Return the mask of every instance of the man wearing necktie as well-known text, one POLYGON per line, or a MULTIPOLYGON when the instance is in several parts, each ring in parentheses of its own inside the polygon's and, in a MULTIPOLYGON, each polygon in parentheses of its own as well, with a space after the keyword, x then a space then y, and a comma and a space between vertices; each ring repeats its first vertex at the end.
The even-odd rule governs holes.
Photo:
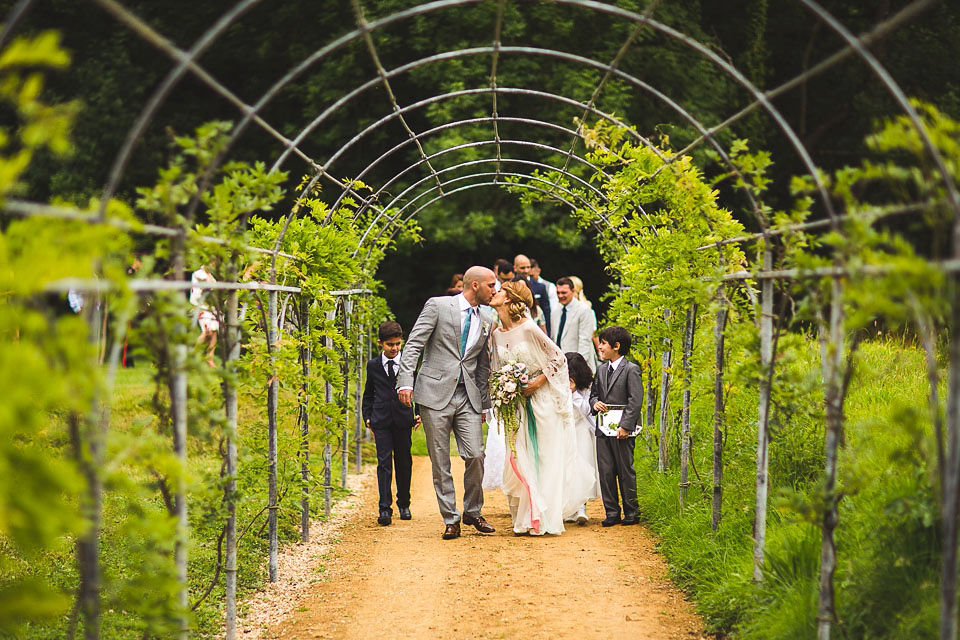
POLYGON ((491 311, 478 308, 489 302, 496 290, 496 277, 491 269, 474 265, 464 273, 464 291, 456 296, 433 297, 427 300, 410 334, 401 358, 397 382, 397 394, 403 405, 410 406, 415 402, 419 407, 432 465, 434 486, 445 527, 442 537, 446 539, 459 538, 462 524, 473 525, 479 532, 489 533, 495 530, 482 516, 483 439, 481 412, 490 408, 489 389, 489 357, 487 342, 492 324, 491 311), (458 509, 450 465, 450 432, 456 437, 459 453, 465 464, 464 479, 463 514, 458 509), (422 360, 415 382, 413 373, 422 354, 422 360))
POLYGON ((395 322, 384 322, 379 326, 378 339, 383 353, 367 362, 366 381, 362 401, 362 414, 366 424, 374 435, 378 461, 377 471, 379 494, 379 512, 378 523, 385 526, 391 524, 393 495, 391 491, 394 467, 396 472, 396 502, 401 520, 410 520, 410 487, 412 471, 411 434, 418 422, 413 409, 402 404, 396 394, 396 374, 401 353, 403 334, 401 326, 395 322))
POLYGON ((596 317, 592 309, 574 297, 572 280, 566 277, 560 277, 556 283, 557 295, 560 304, 553 309, 551 333, 556 344, 565 352, 577 352, 583 356, 592 372, 596 371, 597 363, 593 337, 596 327, 596 317))

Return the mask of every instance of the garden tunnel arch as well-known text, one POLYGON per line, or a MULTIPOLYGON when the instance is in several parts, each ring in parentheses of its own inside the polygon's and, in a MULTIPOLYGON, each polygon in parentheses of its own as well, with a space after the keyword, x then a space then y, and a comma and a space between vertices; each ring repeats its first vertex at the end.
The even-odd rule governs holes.
MULTIPOLYGON (((759 88, 732 63, 705 44, 656 19, 659 2, 650 2, 643 13, 589 0, 553 0, 555 5, 605 14, 630 25, 629 34, 613 58, 599 59, 537 46, 511 46, 501 44, 506 0, 442 0, 419 5, 368 21, 358 0, 352 2, 357 27, 321 47, 288 70, 250 105, 206 70, 199 60, 232 25, 241 21, 262 0, 241 0, 231 7, 186 50, 180 49, 116 0, 91 0, 173 61, 173 67, 148 100, 117 152, 104 191, 99 218, 105 221, 107 203, 116 193, 138 142, 187 73, 232 105, 240 117, 211 172, 228 159, 230 149, 253 125, 282 146, 269 171, 281 171, 293 155, 305 164, 311 177, 297 198, 298 205, 320 181, 338 190, 330 211, 336 210, 348 196, 359 203, 353 219, 359 222, 370 208, 377 213, 363 230, 357 252, 372 246, 436 202, 474 189, 504 188, 506 178, 520 179, 512 187, 545 193, 572 210, 593 205, 563 185, 521 171, 550 170, 603 199, 607 199, 578 169, 598 170, 577 150, 584 132, 552 121, 499 113, 503 97, 517 96, 560 104, 579 110, 582 121, 592 117, 623 129, 640 145, 653 150, 664 164, 656 171, 672 170, 675 162, 704 143, 713 148, 729 172, 744 178, 717 137, 753 112, 763 112, 787 140, 819 194, 818 208, 827 218, 804 228, 828 225, 836 229, 844 217, 835 208, 812 155, 773 99, 852 55, 867 66, 913 124, 943 182, 948 205, 960 221, 960 202, 954 180, 916 111, 892 77, 868 50, 867 44, 895 29, 934 2, 917 0, 859 39, 813 0, 795 0, 845 42, 842 50, 770 91, 759 88), (748 105, 719 123, 703 122, 677 100, 619 66, 641 31, 650 30, 697 53, 748 94, 748 105), (446 51, 388 69, 379 61, 377 35, 412 19, 476 4, 496 5, 496 19, 488 35, 494 44, 446 51), (359 41, 365 43, 377 75, 346 91, 292 136, 285 135, 261 114, 292 81, 359 41), (668 155, 622 119, 604 112, 596 105, 609 80, 620 80, 666 107, 678 120, 696 131, 698 137, 680 151, 668 155), (508 56, 556 59, 604 74, 590 95, 566 96, 527 87, 501 87, 498 66, 508 56), (488 55, 491 69, 488 85, 451 91, 402 105, 390 82, 431 64, 488 55), (315 157, 300 147, 311 134, 333 117, 348 113, 352 102, 374 88, 385 90, 389 112, 322 157, 315 157), (405 116, 436 104, 477 96, 490 96, 490 115, 450 121, 423 131, 414 131, 405 116), (370 160, 356 176, 338 176, 330 170, 347 153, 363 153, 365 137, 389 124, 399 124, 408 136, 387 150, 369 154, 370 160), (412 145, 420 156, 392 175, 374 183, 370 196, 363 196, 352 187, 384 162, 410 150, 412 145), (476 130, 476 125, 491 125, 487 137, 428 153, 425 147, 435 134, 462 129, 476 130), (526 124, 527 139, 501 137, 501 126, 526 124), (533 132, 543 130, 563 135, 570 149, 543 141, 533 132), (493 147, 491 156, 458 161, 455 154, 493 147), (433 162, 450 160, 452 164, 435 169, 433 162), (397 184, 401 190, 380 201, 397 184), (506 153, 515 147, 528 155, 506 153), (383 228, 376 227, 385 219, 392 224, 383 228)), ((731 280, 762 281, 764 305, 772 301, 772 279, 797 274, 777 274, 769 257, 749 272, 727 274, 731 280)), ((20 0, 6 20, 0 44, 8 43, 22 18, 40 0, 20 0)), ((722 244, 784 234, 781 228, 767 235, 768 222, 758 215, 759 234, 723 240, 722 244)), ((41 208, 39 204, 13 200, 7 207, 23 213, 41 208)), ((271 306, 276 307, 276 291, 292 290, 279 285, 273 268, 271 306)), ((750 190, 743 191, 754 215, 762 206, 750 190)), ((597 232, 609 231, 613 224, 598 212, 597 232)), ((281 237, 274 248, 260 249, 280 258, 281 237)), ((773 367, 768 343, 764 364, 773 367)), ((345 301, 362 291, 343 291, 345 301)), ((287 223, 296 215, 297 205, 287 215, 287 223)), ((48 215, 60 215, 52 208, 42 208, 48 215)), ((954 247, 960 250, 960 226, 954 247)), ((771 309, 764 307, 764 319, 772 316, 771 309)), ((200 205, 194 198, 191 211, 200 205)))

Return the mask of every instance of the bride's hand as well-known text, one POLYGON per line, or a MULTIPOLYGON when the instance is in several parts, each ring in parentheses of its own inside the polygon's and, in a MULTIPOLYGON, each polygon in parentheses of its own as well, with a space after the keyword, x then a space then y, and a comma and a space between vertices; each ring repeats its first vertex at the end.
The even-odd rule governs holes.
POLYGON ((524 397, 529 397, 536 391, 541 387, 542 387, 546 380, 545 376, 542 374, 532 381, 526 386, 522 387, 521 392, 524 397))

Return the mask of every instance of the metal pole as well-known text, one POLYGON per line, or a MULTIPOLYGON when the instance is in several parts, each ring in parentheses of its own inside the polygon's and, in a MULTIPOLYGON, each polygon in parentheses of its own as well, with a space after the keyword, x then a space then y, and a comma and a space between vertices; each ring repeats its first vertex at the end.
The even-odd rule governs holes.
MULTIPOLYGON (((102 525, 103 479, 101 473, 106 434, 102 431, 100 415, 103 410, 103 399, 97 390, 92 403, 90 414, 84 423, 78 416, 75 432, 75 454, 87 482, 87 494, 82 508, 89 528, 77 541, 77 552, 80 577, 79 600, 84 620, 84 639, 97 640, 100 636, 100 599, 101 595, 100 536, 102 525)), ((95 294, 86 300, 88 307, 86 314, 89 342, 94 347, 98 347, 100 328, 100 294, 95 294)))
MULTIPOLYGON (((662 373, 660 407, 660 437, 658 463, 658 471, 664 474, 668 465, 668 438, 670 406, 669 401, 669 390, 671 374, 672 356, 670 339, 664 339, 664 350, 662 356, 662 373)), ((671 314, 670 310, 664 310, 665 323, 669 323, 669 319, 671 314)))
POLYGON ((175 330, 178 344, 173 345, 172 354, 170 387, 171 395, 171 413, 173 422, 174 448, 179 467, 175 493, 176 530, 175 537, 175 560, 179 588, 178 599, 180 610, 180 631, 177 637, 186 640, 188 630, 186 614, 188 610, 188 588, 187 559, 189 536, 187 502, 187 374, 186 370, 187 354, 187 346, 182 342, 185 338, 184 331, 181 327, 175 330))
POLYGON ((361 320, 358 328, 356 383, 354 396, 355 402, 355 440, 356 444, 355 465, 355 472, 358 474, 362 473, 362 459, 364 435, 365 429, 363 424, 361 408, 362 398, 362 390, 364 366, 363 360, 365 349, 363 342, 365 339, 364 330, 365 328, 361 320))
POLYGON ((712 526, 714 532, 718 529, 722 516, 723 480, 723 426, 725 417, 724 376, 724 354, 725 330, 727 319, 726 299, 724 295, 724 286, 720 285, 718 292, 718 299, 720 307, 716 315, 715 337, 716 351, 714 437, 714 444, 712 526))
MULTIPOLYGON (((773 309, 773 280, 765 279, 761 285, 761 316, 760 320, 761 344, 761 363, 764 374, 761 378, 759 401, 755 518, 754 581, 760 582, 763 576, 762 571, 765 553, 765 539, 768 486, 769 446, 768 419, 771 390, 767 375, 772 359, 773 309)), ((772 269, 772 251, 768 248, 764 253, 764 270, 772 269)))
POLYGON ((301 337, 303 344, 301 352, 302 371, 303 377, 301 403, 301 445, 300 449, 301 463, 301 474, 303 486, 301 504, 301 542, 309 542, 310 514, 310 431, 309 418, 311 361, 312 363, 312 346, 310 342, 309 301, 305 296, 301 296, 300 303, 300 315, 301 337))
MULTIPOLYGON (((331 513, 332 491, 332 467, 333 461, 332 446, 329 440, 330 433, 329 424, 332 421, 328 418, 328 428, 326 434, 324 448, 324 510, 325 518, 329 519, 331 513)), ((329 379, 325 381, 325 401, 328 406, 333 403, 334 399, 332 384, 329 379)), ((335 311, 331 311, 326 314, 327 324, 328 328, 334 326, 335 316, 335 311)), ((333 348, 333 340, 328 334, 325 339, 325 344, 328 350, 333 348)), ((326 363, 329 364, 329 356, 325 356, 326 363)))
MULTIPOLYGON (((342 463, 342 476, 341 481, 343 489, 347 488, 347 482, 349 458, 349 432, 348 428, 349 414, 349 383, 350 353, 345 353, 342 366, 344 386, 342 397, 343 422, 342 429, 342 449, 341 453, 342 463)), ((349 343, 350 333, 350 319, 353 303, 348 295, 343 299, 343 317, 344 337, 349 343)))
MULTIPOLYGON (((226 482, 224 491, 227 510, 226 537, 225 584, 226 598, 226 640, 236 640, 237 552, 236 505, 238 457, 236 439, 238 423, 238 391, 229 374, 223 381, 226 421, 226 482)), ((234 289, 228 294, 226 315, 227 325, 227 362, 225 363, 228 373, 232 373, 232 366, 239 356, 238 292, 234 289)))
POLYGON ((682 509, 687 494, 689 478, 689 467, 691 451, 690 418, 692 359, 696 327, 696 317, 699 306, 694 302, 687 312, 685 329, 683 359, 684 375, 684 387, 682 403, 681 481, 681 494, 680 503, 682 509))
POLYGON ((646 422, 644 426, 648 448, 650 450, 651 431, 654 427, 656 406, 656 377, 654 371, 654 353, 651 347, 647 354, 648 371, 646 401, 646 422))
POLYGON ((277 326, 278 319, 277 312, 277 291, 269 291, 268 296, 268 320, 267 335, 270 367, 269 374, 270 378, 267 398, 268 410, 268 444, 269 466, 269 578, 270 582, 276 582, 278 578, 277 573, 278 538, 278 432, 277 421, 278 403, 278 383, 276 370, 277 326))

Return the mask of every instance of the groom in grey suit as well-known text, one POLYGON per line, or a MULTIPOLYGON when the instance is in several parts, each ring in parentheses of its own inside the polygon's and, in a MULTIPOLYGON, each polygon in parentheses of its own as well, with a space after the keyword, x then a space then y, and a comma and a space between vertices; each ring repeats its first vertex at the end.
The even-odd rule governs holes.
POLYGON ((401 359, 397 380, 398 398, 409 408, 415 401, 419 406, 431 462, 435 489, 441 514, 446 527, 442 537, 447 540, 459 537, 461 523, 474 526, 479 532, 490 533, 496 530, 482 517, 483 495, 482 486, 484 449, 481 412, 490 408, 488 379, 490 366, 487 342, 493 323, 489 309, 482 313, 479 306, 489 303, 496 289, 496 275, 489 269, 475 265, 464 273, 462 293, 456 296, 433 297, 427 300, 408 337, 401 359), (455 435, 460 455, 465 463, 464 480, 463 517, 457 509, 455 489, 450 467, 450 431, 455 435), (423 358, 415 383, 413 374, 422 352, 423 358))

